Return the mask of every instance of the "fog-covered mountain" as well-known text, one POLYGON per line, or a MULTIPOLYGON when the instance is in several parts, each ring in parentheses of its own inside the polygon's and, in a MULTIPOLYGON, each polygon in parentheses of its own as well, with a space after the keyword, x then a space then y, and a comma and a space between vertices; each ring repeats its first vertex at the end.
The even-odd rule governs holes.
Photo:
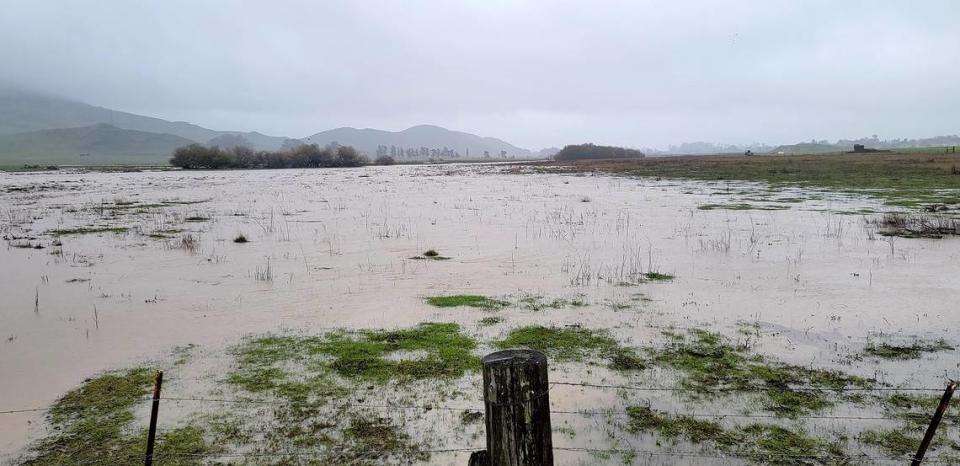
POLYGON ((170 155, 175 148, 193 143, 194 141, 175 135, 123 129, 105 124, 97 124, 89 126, 74 128, 47 129, 0 136, 0 165, 33 164, 77 165, 112 164, 166 164, 170 155))
POLYGON ((430 125, 420 125, 396 132, 373 129, 339 128, 318 133, 303 139, 304 142, 325 145, 332 143, 352 146, 371 156, 384 155, 400 156, 396 153, 402 150, 404 155, 415 153, 422 158, 434 157, 453 158, 483 158, 485 154, 492 158, 511 157, 530 157, 530 150, 517 147, 499 139, 481 136, 430 125), (448 155, 442 155, 445 150, 448 155))
POLYGON ((0 135, 5 135, 49 129, 74 128, 103 124, 110 125, 117 128, 162 134, 175 135, 199 143, 205 143, 210 140, 225 135, 233 134, 241 135, 257 149, 278 149, 286 138, 269 136, 254 132, 216 131, 185 122, 174 122, 105 108, 67 99, 21 90, 0 88, 0 135))
POLYGON ((396 132, 368 129, 341 128, 320 132, 303 139, 269 136, 256 132, 219 131, 180 121, 171 121, 114 110, 68 99, 16 89, 0 88, 0 164, 33 163, 86 164, 99 163, 124 163, 123 154, 130 154, 130 163, 166 163, 173 148, 192 143, 230 147, 241 145, 257 150, 275 150, 305 143, 351 145, 370 156, 389 155, 399 158, 477 159, 481 158, 530 157, 531 153, 499 139, 450 130, 436 126, 423 125, 396 132))

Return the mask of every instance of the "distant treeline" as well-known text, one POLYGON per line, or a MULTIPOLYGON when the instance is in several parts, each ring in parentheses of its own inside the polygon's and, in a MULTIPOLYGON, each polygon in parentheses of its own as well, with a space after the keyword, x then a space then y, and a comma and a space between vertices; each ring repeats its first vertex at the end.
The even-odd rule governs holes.
POLYGON ((559 161, 568 160, 594 159, 642 158, 645 155, 640 151, 621 147, 596 145, 591 143, 586 144, 572 145, 566 146, 554 155, 554 159, 559 161))
POLYGON ((171 165, 185 169, 246 169, 269 168, 312 168, 357 167, 368 164, 369 160, 350 146, 329 146, 321 148, 316 144, 305 144, 278 151, 255 151, 247 147, 241 146, 227 148, 209 147, 197 143, 175 149, 170 161, 171 165))

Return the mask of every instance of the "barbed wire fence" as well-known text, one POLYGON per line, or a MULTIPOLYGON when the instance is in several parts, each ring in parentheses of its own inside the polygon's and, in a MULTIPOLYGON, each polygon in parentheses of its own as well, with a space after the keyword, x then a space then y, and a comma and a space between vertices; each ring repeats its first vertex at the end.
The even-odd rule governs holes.
MULTIPOLYGON (((889 456, 855 454, 839 457, 836 453, 814 451, 807 454, 753 453, 746 455, 729 454, 721 451, 686 451, 667 448, 655 449, 633 448, 597 448, 580 445, 549 445, 550 451, 599 455, 628 455, 634 458, 683 458, 711 460, 726 460, 747 459, 785 462, 789 460, 829 463, 841 460, 858 462, 904 464, 954 464, 952 459, 923 458, 950 402, 958 382, 951 381, 944 387, 871 387, 802 386, 789 388, 796 391, 906 393, 944 393, 937 409, 931 416, 915 413, 879 416, 857 415, 801 415, 753 414, 734 412, 660 412, 665 416, 681 416, 706 419, 789 419, 834 420, 839 422, 878 421, 931 420, 919 451, 915 455, 889 456)), ((142 463, 146 465, 170 463, 178 464, 184 460, 229 460, 322 459, 331 453, 331 448, 319 449, 306 448, 265 451, 235 452, 221 451, 194 453, 154 451, 154 439, 170 430, 157 430, 158 411, 152 410, 147 443, 143 453, 117 456, 105 455, 99 463, 105 465, 142 463)), ((535 395, 514 394, 514 399, 507 402, 493 402, 493 406, 526 409, 539 398, 546 398, 552 389, 559 386, 576 387, 582 390, 623 390, 647 392, 687 392, 688 387, 609 384, 563 380, 549 382, 546 389, 535 395)), ((295 407, 309 402, 272 399, 180 396, 159 396, 163 373, 159 371, 153 396, 136 400, 136 404, 149 403, 158 409, 163 402, 211 405, 257 405, 295 407)), ((336 407, 378 410, 397 410, 436 411, 490 414, 491 401, 485 396, 485 403, 471 406, 447 406, 435 403, 416 404, 355 402, 340 400, 335 401, 336 407)), ((547 415, 595 417, 630 417, 630 412, 621 408, 572 410, 551 409, 548 403, 547 415)), ((478 453, 490 448, 489 439, 487 444, 436 448, 414 448, 406 451, 418 455, 478 453)), ((751 387, 719 387, 699 390, 704 393, 718 394, 769 390, 769 386, 751 387)), ((355 450, 349 450, 350 458, 378 460, 389 453, 382 450, 355 450)), ((50 412, 50 407, 27 407, 0 410, 0 416, 33 413, 50 412)), ((85 411, 108 407, 109 402, 102 405, 84 404, 85 411)), ((548 421, 546 437, 552 436, 548 421)))

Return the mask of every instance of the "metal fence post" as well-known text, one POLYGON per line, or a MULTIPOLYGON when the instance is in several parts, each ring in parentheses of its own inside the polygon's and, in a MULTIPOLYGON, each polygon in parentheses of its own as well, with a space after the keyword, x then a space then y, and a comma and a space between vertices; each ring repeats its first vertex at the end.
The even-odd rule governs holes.
POLYGON ((154 446, 156 434, 156 428, 160 401, 160 397, 163 375, 163 371, 159 370, 156 373, 153 393, 151 415, 149 427, 145 457, 144 462, 145 466, 152 466, 153 462, 154 446))
POLYGON ((911 464, 913 466, 920 466, 923 460, 924 455, 930 444, 940 422, 945 412, 949 405, 952 396, 959 383, 951 381, 947 386, 922 440, 917 452, 911 464))

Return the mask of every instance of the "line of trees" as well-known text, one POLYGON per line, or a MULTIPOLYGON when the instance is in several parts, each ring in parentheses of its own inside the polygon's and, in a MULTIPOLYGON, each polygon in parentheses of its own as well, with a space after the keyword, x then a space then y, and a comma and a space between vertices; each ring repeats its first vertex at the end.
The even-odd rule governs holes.
POLYGON ((554 155, 554 159, 559 161, 570 160, 593 159, 641 158, 645 156, 641 151, 622 147, 597 145, 590 143, 575 145, 567 145, 554 155))
POLYGON ((329 146, 321 148, 316 144, 303 144, 278 151, 256 151, 244 146, 238 146, 226 148, 205 146, 200 144, 193 144, 175 149, 170 160, 171 165, 185 169, 246 169, 269 168, 313 168, 358 167, 368 164, 369 160, 350 146, 329 146))

